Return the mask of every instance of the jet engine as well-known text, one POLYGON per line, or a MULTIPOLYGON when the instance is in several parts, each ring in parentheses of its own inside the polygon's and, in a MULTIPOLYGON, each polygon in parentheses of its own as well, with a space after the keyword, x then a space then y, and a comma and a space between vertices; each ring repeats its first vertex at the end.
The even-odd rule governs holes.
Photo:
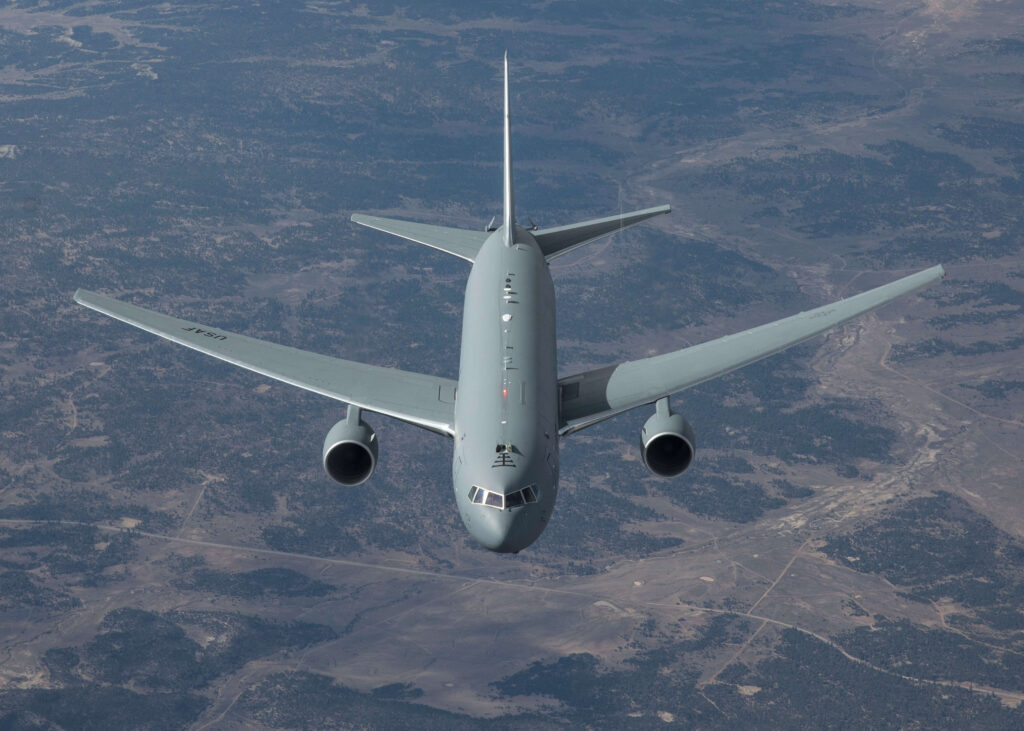
POLYGON ((329 476, 343 485, 354 486, 365 482, 372 474, 375 468, 378 456, 378 443, 373 429, 361 419, 361 408, 349 406, 345 420, 337 422, 328 433, 323 446, 323 461, 324 467, 329 476))
POLYGON ((643 428, 641 438, 643 459, 648 468, 654 473, 663 477, 675 477, 684 472, 691 464, 695 454, 695 439, 692 427, 681 414, 672 413, 667 397, 657 401, 655 414, 648 419, 643 428))

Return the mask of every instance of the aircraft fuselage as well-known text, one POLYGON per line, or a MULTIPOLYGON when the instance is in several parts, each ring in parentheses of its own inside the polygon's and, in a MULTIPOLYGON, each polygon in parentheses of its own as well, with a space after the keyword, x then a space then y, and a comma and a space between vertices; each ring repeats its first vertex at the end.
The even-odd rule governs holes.
POLYGON ((460 515, 468 531, 486 548, 500 552, 516 552, 531 544, 542 533, 555 504, 558 480, 558 410, 554 288, 545 257, 528 230, 515 225, 515 244, 506 245, 503 227, 494 232, 483 245, 469 275, 464 302, 460 371, 455 408, 453 470, 453 486, 460 515))

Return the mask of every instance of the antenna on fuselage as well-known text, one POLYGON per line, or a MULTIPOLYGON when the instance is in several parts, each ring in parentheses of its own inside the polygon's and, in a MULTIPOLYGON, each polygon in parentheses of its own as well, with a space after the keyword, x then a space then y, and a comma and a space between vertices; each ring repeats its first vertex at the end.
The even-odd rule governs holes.
POLYGON ((505 245, 511 247, 514 243, 514 201, 510 135, 509 75, 508 54, 506 49, 504 60, 504 164, 503 175, 504 179, 503 202, 503 224, 505 245))

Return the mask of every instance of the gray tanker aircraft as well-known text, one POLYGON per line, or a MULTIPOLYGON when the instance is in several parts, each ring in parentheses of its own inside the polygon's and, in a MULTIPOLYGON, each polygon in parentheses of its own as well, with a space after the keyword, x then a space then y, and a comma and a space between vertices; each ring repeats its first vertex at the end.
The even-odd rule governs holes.
POLYGON ((323 464, 329 476, 343 485, 360 485, 373 474, 379 453, 374 431, 363 419, 363 410, 395 418, 453 439, 452 477, 456 503, 465 526, 478 542, 495 552, 517 552, 535 541, 547 525, 557 498, 560 438, 634 408, 655 405, 641 432, 643 462, 655 475, 674 477, 688 469, 696 451, 693 428, 669 403, 668 396, 771 355, 942 279, 944 268, 936 266, 846 299, 767 324, 673 352, 559 377, 556 358, 555 299, 549 261, 598 238, 671 210, 668 205, 553 228, 523 227, 515 219, 510 131, 508 57, 504 69, 504 122, 503 219, 478 232, 355 214, 352 221, 464 258, 472 264, 465 292, 459 380, 454 380, 354 362, 291 348, 172 317, 80 289, 73 297, 78 303, 194 350, 347 404, 346 418, 330 428, 323 446, 323 464))

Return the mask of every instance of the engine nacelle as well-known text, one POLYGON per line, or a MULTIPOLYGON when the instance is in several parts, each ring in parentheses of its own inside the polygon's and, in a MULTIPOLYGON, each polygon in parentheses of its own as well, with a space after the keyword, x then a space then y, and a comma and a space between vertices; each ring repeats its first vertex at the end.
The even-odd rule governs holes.
POLYGON ((371 476, 375 468, 378 456, 378 444, 373 429, 361 420, 360 408, 349 406, 346 420, 337 422, 328 433, 323 446, 323 461, 324 467, 329 476, 342 485, 351 486, 362 484, 371 476))
POLYGON ((641 436, 642 455, 645 463, 652 472, 663 477, 674 477, 683 473, 692 463, 695 453, 695 439, 692 427, 682 415, 672 412, 667 398, 658 401, 655 414, 648 419, 643 428, 641 436))

